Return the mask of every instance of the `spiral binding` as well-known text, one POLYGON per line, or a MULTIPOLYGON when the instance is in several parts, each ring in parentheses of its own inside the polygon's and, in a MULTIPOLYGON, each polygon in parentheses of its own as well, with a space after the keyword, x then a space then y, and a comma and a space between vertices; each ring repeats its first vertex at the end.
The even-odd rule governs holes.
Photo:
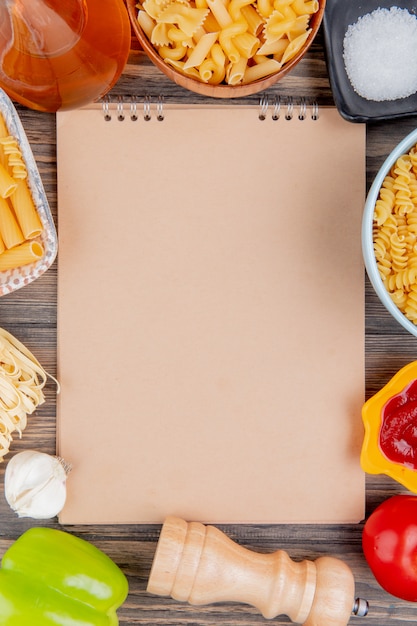
MULTIPOLYGON (((152 99, 149 95, 145 95, 141 103, 134 97, 126 98, 122 96, 118 96, 114 104, 108 95, 102 98, 102 110, 105 121, 111 121, 114 114, 118 121, 124 121, 128 118, 132 121, 136 121, 141 118, 145 121, 150 121, 155 115, 156 121, 163 121, 165 117, 164 104, 164 99, 162 95, 157 98, 154 107, 152 99)), ((314 121, 319 119, 319 108, 316 102, 308 103, 304 97, 297 101, 290 97, 285 98, 278 96, 274 96, 262 95, 259 100, 259 109, 258 116, 259 120, 263 121, 267 119, 269 112, 272 120, 276 121, 282 118, 288 121, 296 117, 301 121, 309 118, 314 121)))
POLYGON ((281 116, 288 121, 292 120, 296 116, 301 122, 309 117, 314 121, 319 120, 319 108, 317 102, 308 103, 303 97, 297 102, 291 97, 283 98, 279 96, 272 96, 264 95, 260 98, 258 119, 264 121, 268 115, 268 111, 271 111, 271 118, 275 121, 279 120, 281 116))
MULTIPOLYGON (((134 97, 127 98, 119 95, 114 102, 109 96, 104 96, 101 101, 103 116, 106 122, 112 121, 114 114, 118 121, 124 121, 128 119, 135 122, 141 118, 145 121, 149 121, 152 119, 154 112, 152 105, 152 98, 146 94, 141 103, 134 97)), ((157 121, 164 121, 164 101, 163 96, 159 96, 156 102, 155 116, 157 121)))

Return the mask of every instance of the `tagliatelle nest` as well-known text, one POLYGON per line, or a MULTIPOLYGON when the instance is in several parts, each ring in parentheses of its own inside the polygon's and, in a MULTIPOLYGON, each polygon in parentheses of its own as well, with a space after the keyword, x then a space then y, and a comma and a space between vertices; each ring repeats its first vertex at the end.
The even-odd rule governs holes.
POLYGON ((27 415, 33 413, 45 400, 43 388, 49 375, 30 351, 19 341, 5 330, 0 328, 0 463, 9 450, 12 439, 12 433, 17 431, 20 437, 27 424, 27 415))

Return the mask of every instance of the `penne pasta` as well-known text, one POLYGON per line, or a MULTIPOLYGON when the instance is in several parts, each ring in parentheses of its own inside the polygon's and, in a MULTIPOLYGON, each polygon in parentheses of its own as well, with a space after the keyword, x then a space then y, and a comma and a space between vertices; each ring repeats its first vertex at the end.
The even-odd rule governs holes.
POLYGON ((232 85, 237 84, 241 82, 245 73, 247 66, 247 58, 241 57, 236 64, 230 64, 228 71, 228 83, 232 85))
POLYGON ((6 248, 8 249, 20 244, 24 241, 24 237, 17 221, 11 209, 7 200, 0 197, 0 234, 6 248))
POLYGON ((299 15, 309 14, 310 15, 315 13, 318 11, 319 5, 318 0, 293 0, 292 5, 295 12, 299 15))
POLYGON ((37 261, 42 258, 44 253, 43 247, 39 242, 33 241, 26 242, 7 250, 0 255, 0 271, 10 270, 37 261))
POLYGON ((220 27, 224 29, 232 23, 232 19, 225 6, 221 0, 207 0, 208 7, 209 7, 213 15, 220 27))
POLYGON ((32 239, 40 235, 42 231, 42 224, 33 202, 32 196, 28 187, 26 180, 17 180, 17 189, 10 198, 11 203, 19 224, 20 228, 25 239, 32 239))
POLYGON ((249 67, 247 69, 242 80, 243 83, 246 83, 254 81, 269 75, 277 71, 282 66, 279 62, 273 59, 268 59, 263 62, 257 64, 249 67))
POLYGON ((239 60, 241 55, 238 49, 234 43, 234 38, 239 34, 245 33, 247 28, 246 22, 242 19, 237 22, 234 22, 221 31, 219 35, 219 42, 223 49, 227 57, 231 63, 235 63, 239 60))
POLYGON ((144 10, 140 10, 138 14, 138 22, 140 26, 146 35, 149 40, 152 41, 152 33, 155 26, 155 22, 149 14, 144 10))
POLYGON ((212 33, 205 33, 200 39, 187 60, 184 65, 184 69, 200 66, 206 58, 207 58, 212 47, 216 41, 218 36, 217 32, 212 33))
MULTIPOLYGON (((319 9, 318 0, 144 0, 138 6, 138 21, 144 32, 163 60, 181 72, 200 81, 216 84, 223 82, 233 85, 258 79, 275 73, 295 56, 303 46, 311 31, 309 27, 311 15, 319 9), (245 66, 244 72, 239 70, 245 66)), ((17 160, 14 166, 19 167, 17 160)))
POLYGON ((236 35, 234 39, 234 43, 240 54, 247 60, 253 57, 257 52, 259 48, 260 43, 258 38, 251 34, 247 32, 236 35))
POLYGON ((241 10, 242 15, 248 25, 248 31, 259 38, 264 26, 264 21, 258 12, 252 5, 243 6, 241 10))
POLYGON ((211 50, 211 57, 216 66, 221 67, 225 74, 226 58, 226 57, 222 48, 219 43, 216 42, 212 47, 211 50))
POLYGON ((228 7, 228 11, 234 22, 235 21, 239 21, 243 16, 242 9, 247 6, 252 4, 252 0, 230 0, 230 3, 228 7))

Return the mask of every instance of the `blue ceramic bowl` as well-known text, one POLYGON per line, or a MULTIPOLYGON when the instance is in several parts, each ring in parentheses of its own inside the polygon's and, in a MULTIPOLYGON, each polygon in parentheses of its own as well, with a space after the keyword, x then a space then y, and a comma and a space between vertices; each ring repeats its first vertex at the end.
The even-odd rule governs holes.
POLYGON ((394 303, 384 285, 379 273, 373 247, 373 218, 374 210, 381 186, 385 178, 398 158, 402 155, 408 153, 411 148, 417 143, 417 129, 407 135, 393 150, 385 160, 375 178, 367 196, 363 214, 362 229, 362 248, 365 265, 368 276, 373 287, 381 302, 396 320, 408 331, 413 335, 417 337, 417 325, 407 318, 394 303))

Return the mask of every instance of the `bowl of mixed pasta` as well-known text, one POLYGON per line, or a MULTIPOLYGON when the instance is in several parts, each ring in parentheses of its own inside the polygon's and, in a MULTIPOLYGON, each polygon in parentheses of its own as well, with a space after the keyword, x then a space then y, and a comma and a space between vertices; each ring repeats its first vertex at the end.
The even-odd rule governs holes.
POLYGON ((381 167, 368 193, 364 210, 362 226, 362 247, 367 274, 379 298, 386 308, 401 325, 413 335, 417 337, 417 129, 410 133, 394 148, 381 167))
POLYGON ((268 88, 290 72, 304 56, 312 43, 321 24, 326 0, 127 0, 127 6, 134 33, 144 51, 155 65, 167 76, 177 84, 196 93, 211 97, 230 98, 255 94, 268 88))

